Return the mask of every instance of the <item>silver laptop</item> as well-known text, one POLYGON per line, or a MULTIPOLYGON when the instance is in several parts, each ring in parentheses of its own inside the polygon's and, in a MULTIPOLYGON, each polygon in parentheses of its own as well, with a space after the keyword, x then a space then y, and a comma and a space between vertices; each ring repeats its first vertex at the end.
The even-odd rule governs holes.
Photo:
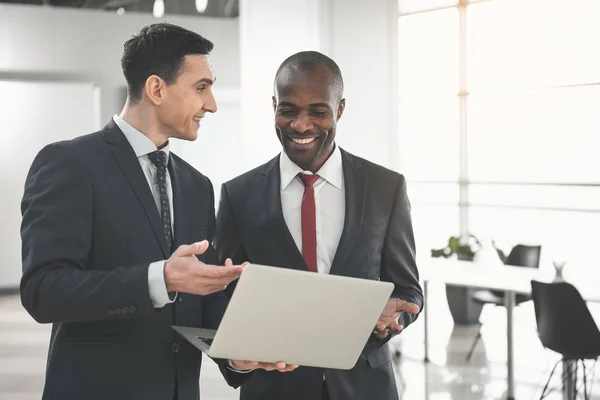
POLYGON ((254 264, 250 264, 245 267, 217 331, 189 327, 173 326, 175 330, 200 350, 214 358, 268 362, 282 361, 288 364, 339 369, 351 369, 356 363, 392 292, 394 285, 388 282, 338 276, 254 264))

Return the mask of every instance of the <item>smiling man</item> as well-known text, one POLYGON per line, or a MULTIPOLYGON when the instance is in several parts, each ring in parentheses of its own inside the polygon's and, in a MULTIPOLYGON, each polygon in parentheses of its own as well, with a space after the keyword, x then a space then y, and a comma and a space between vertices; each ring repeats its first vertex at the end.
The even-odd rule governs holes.
MULTIPOLYGON (((275 131, 284 151, 269 162, 232 180, 223 185, 214 246, 220 259, 232 258, 234 262, 249 262, 308 271, 393 282, 395 289, 355 367, 348 371, 301 367, 285 375, 275 372, 259 371, 241 388, 241 400, 359 400, 366 399, 397 400, 398 396, 387 341, 410 324, 424 305, 415 258, 415 245, 405 180, 402 175, 355 156, 339 148, 335 142, 337 123, 344 113, 343 82, 339 67, 328 57, 317 52, 303 52, 291 56, 282 63, 275 77, 273 103, 275 114, 275 131)), ((351 319, 353 310, 349 309, 346 315, 351 319)), ((340 327, 340 335, 344 335, 344 327, 340 327)), ((363 132, 366 141, 369 133, 363 132)))

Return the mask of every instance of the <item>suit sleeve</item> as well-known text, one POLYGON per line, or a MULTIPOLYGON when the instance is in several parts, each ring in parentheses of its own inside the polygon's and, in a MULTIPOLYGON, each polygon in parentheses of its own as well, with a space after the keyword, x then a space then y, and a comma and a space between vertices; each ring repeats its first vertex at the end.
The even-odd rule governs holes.
MULTIPOLYGON (((397 189, 391 217, 382 252, 382 261, 381 280, 391 282, 395 285, 392 296, 417 304, 422 311, 423 308, 423 295, 419 280, 419 275, 415 258, 415 243, 411 217, 410 203, 407 194, 405 177, 401 176, 397 189)), ((404 312, 401 317, 400 322, 405 328, 418 317, 404 312)))
POLYGON ((54 144, 44 148, 36 157, 27 176, 21 205, 22 219, 21 229, 23 274, 20 286, 21 300, 24 307, 36 321, 43 323, 92 321, 106 319, 124 319, 154 313, 148 286, 148 263, 124 266, 108 270, 88 269, 88 260, 91 252, 94 217, 93 211, 94 203, 92 186, 84 169, 73 159, 68 147, 62 144, 54 144))
MULTIPOLYGON (((225 291, 221 291, 204 297, 202 302, 203 306, 203 327, 207 329, 217 329, 222 319, 228 304, 229 299, 225 291)), ((216 265, 223 265, 224 260, 220 261, 215 250, 214 245, 216 226, 214 204, 214 194, 212 184, 210 184, 211 200, 211 209, 209 219, 210 221, 209 226, 208 239, 211 244, 207 250, 206 263, 216 265)), ((233 388, 237 388, 247 381, 252 375, 252 373, 245 373, 237 372, 230 367, 228 360, 220 359, 212 359, 218 365, 222 375, 228 384, 233 388)))

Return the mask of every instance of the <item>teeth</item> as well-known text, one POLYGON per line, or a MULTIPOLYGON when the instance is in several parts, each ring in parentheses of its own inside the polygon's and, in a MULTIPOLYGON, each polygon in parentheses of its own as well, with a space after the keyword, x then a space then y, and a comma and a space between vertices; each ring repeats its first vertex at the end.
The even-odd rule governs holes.
POLYGON ((197 122, 199 122, 201 118, 201 117, 194 116, 193 119, 197 122))
POLYGON ((294 143, 301 144, 308 144, 317 139, 315 138, 302 139, 298 138, 291 138, 291 139, 294 143))

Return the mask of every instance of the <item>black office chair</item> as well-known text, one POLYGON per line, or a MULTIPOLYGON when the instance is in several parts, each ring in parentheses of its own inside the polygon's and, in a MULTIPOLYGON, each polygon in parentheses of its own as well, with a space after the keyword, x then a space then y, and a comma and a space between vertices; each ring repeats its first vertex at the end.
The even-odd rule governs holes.
MULTIPOLYGON (((504 262, 505 265, 518 266, 524 267, 539 268, 541 250, 541 246, 528 246, 519 244, 514 247, 504 262)), ((476 290, 471 296, 471 300, 481 305, 490 304, 501 306, 505 306, 505 293, 501 291, 485 290, 476 290)), ((483 325, 481 322, 476 336, 466 357, 467 362, 471 359, 476 346, 481 338, 481 330, 483 325)), ((526 301, 531 300, 531 296, 518 294, 516 297, 516 306, 526 301)))
POLYGON ((587 392, 588 377, 584 360, 597 360, 600 356, 600 332, 584 300, 576 288, 567 282, 544 283, 533 280, 531 282, 538 334, 543 346, 562 355, 562 359, 554 367, 540 397, 541 400, 553 391, 546 392, 557 365, 563 361, 573 361, 577 363, 581 361, 583 369, 584 398, 589 400, 591 393, 587 392))

